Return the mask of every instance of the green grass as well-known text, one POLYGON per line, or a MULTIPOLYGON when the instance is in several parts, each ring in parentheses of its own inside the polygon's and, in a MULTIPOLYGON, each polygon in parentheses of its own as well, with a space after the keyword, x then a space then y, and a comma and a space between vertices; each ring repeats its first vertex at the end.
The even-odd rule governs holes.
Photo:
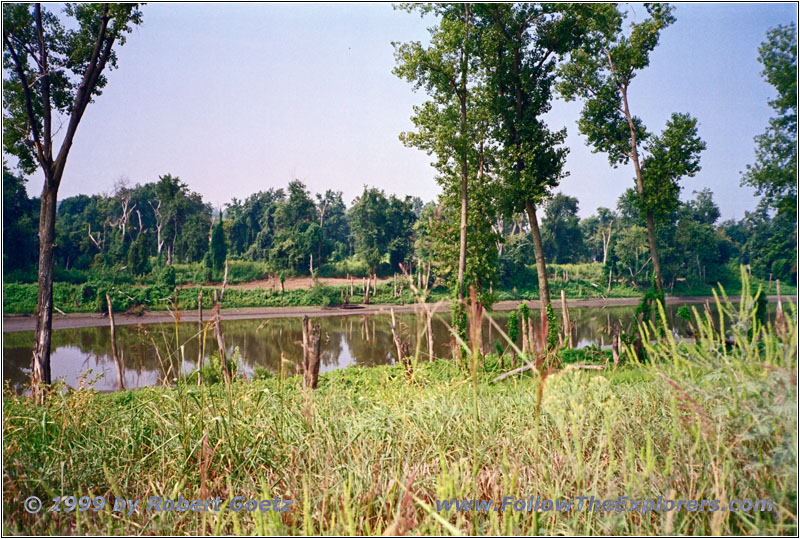
POLYGON ((796 535, 797 471, 797 328, 793 306, 782 329, 754 327, 752 296, 747 295, 739 306, 721 302, 735 347, 724 345, 710 320, 696 317, 698 344, 646 338, 658 333, 658 326, 644 327, 646 359, 629 352, 626 365, 590 372, 565 363, 554 374, 513 377, 496 384, 497 358, 481 360, 473 376, 448 359, 418 364, 410 379, 401 366, 350 368, 321 375, 318 391, 302 390, 299 377, 263 376, 259 379, 199 387, 192 384, 100 394, 85 390, 53 394, 42 407, 8 393, 3 397, 4 529, 5 534, 415 534, 514 534, 673 535, 796 535), (772 499, 772 512, 676 512, 626 513, 438 512, 431 506, 436 498, 480 498, 500 503, 504 496, 527 498, 533 494, 554 499, 585 495, 603 498, 772 499), (149 496, 199 498, 204 487, 206 496, 293 499, 292 511, 284 513, 236 513, 226 508, 217 513, 136 513, 129 516, 109 511, 27 514, 21 507, 26 496, 86 495, 145 499, 149 496))

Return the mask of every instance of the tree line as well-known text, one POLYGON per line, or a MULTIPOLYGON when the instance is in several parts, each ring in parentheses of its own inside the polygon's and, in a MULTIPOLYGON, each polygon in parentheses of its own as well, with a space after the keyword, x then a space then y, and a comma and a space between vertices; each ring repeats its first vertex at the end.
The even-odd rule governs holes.
MULTIPOLYGON (((67 197, 58 203, 55 259, 61 275, 101 269, 140 277, 174 263, 203 263, 202 281, 220 280, 225 259, 263 262, 273 274, 341 276, 387 275, 405 270, 425 272, 429 281, 445 284, 457 278, 457 228, 448 213, 447 197, 425 204, 419 197, 399 197, 369 186, 347 206, 339 190, 312 195, 300 179, 291 181, 286 188, 272 188, 226 204, 218 213, 183 181, 167 173, 154 182, 131 186, 127 181, 117 181, 113 193, 67 197)), ((796 282, 791 240, 794 223, 782 215, 773 216, 761 206, 741 219, 720 222, 720 211, 710 190, 703 189, 658 220, 657 237, 666 285, 671 292, 676 282, 713 283, 727 279, 729 262, 748 264, 758 277, 796 282)), ((609 277, 639 287, 649 283, 651 263, 645 217, 637 204, 633 187, 621 195, 615 209, 600 207, 591 217, 579 218, 579 199, 557 192, 543 203, 541 227, 542 251, 549 264, 602 263, 609 277)), ((24 179, 5 168, 3 176, 4 245, 3 266, 7 281, 33 281, 36 273, 38 201, 27 196, 24 179)), ((488 223, 492 241, 484 251, 489 259, 486 286, 529 288, 536 279, 536 260, 527 213, 519 212, 505 216, 498 214, 488 223)))

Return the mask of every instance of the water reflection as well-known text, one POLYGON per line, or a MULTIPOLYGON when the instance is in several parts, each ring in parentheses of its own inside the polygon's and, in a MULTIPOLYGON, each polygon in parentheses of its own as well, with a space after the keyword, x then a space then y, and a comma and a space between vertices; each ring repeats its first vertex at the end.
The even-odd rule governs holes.
MULTIPOLYGON (((127 389, 171 382, 181 372, 188 372, 197 365, 200 343, 197 323, 180 323, 176 331, 175 324, 155 324, 143 326, 121 326, 116 329, 118 350, 124 359, 124 384, 127 389)), ((387 315, 351 315, 316 318, 322 329, 321 356, 321 373, 353 365, 369 366, 395 363, 397 358, 387 315)), ((257 366, 279 373, 282 352, 297 370, 301 364, 301 322, 299 318, 260 320, 229 320, 222 323, 229 357, 239 348, 241 370, 249 376, 257 366)), ((96 390, 116 390, 117 370, 111 356, 110 332, 108 327, 56 330, 52 338, 52 379, 62 378, 70 387, 78 387, 83 377, 90 380, 102 375, 94 384, 96 390)), ((634 319, 635 307, 613 307, 609 308, 571 308, 570 313, 576 325, 577 347, 610 343, 609 332, 619 320, 623 330, 630 330, 634 319)), ((4 380, 17 389, 29 381, 33 332, 4 333, 3 358, 4 380)), ((450 357, 450 334, 444 321, 449 321, 449 313, 441 313, 433 322, 435 356, 450 357)), ((397 316, 402 332, 411 342, 411 351, 415 350, 417 333, 421 334, 421 320, 411 313, 397 316)), ((486 319, 483 327, 485 352, 494 351, 497 343, 506 348, 506 342, 486 319)), ((684 331, 683 321, 675 315, 678 306, 670 305, 667 318, 677 331, 684 331)), ((204 360, 218 348, 212 330, 205 337, 204 360)), ((490 314, 500 327, 505 328, 509 312, 490 314)), ((422 357, 427 359, 427 344, 424 340, 419 344, 422 357)))

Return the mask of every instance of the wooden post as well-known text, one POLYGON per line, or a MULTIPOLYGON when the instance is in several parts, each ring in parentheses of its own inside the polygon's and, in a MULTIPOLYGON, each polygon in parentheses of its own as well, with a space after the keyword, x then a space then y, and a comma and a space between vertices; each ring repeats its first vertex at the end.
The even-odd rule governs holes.
POLYGON ((369 282, 365 280, 364 294, 365 294, 364 298, 364 302, 365 304, 369 304, 370 291, 370 287, 369 282))
POLYGON ((119 391, 124 389, 124 369, 117 351, 115 332, 115 324, 111 299, 109 294, 106 294, 106 296, 110 326, 110 333, 112 353, 112 358, 116 366, 117 374, 117 383, 119 391))
POLYGON ((562 288, 561 293, 562 319, 563 324, 564 342, 568 344, 569 348, 573 348, 573 342, 572 331, 569 313, 566 299, 565 292, 562 288))
POLYGON ((319 324, 311 325, 309 318, 307 315, 302 318, 302 335, 303 357, 304 383, 306 388, 316 389, 318 382, 320 363, 320 345, 321 329, 319 324))

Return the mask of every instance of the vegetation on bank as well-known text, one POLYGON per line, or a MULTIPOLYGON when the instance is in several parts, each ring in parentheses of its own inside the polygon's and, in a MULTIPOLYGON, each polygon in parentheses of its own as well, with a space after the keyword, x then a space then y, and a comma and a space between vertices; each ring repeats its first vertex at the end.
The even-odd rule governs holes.
POLYGON ((729 343, 716 331, 717 323, 696 312, 692 316, 697 343, 676 342, 666 330, 662 339, 650 340, 666 322, 641 327, 646 342, 640 355, 628 348, 624 362, 616 367, 594 354, 605 370, 585 370, 573 364, 593 359, 585 354, 549 364, 558 370, 492 381, 500 371, 494 354, 478 359, 473 370, 451 360, 414 363, 410 375, 403 366, 352 368, 322 374, 317 391, 304 390, 300 378, 259 372, 257 379, 198 386, 192 376, 170 388, 147 388, 101 395, 91 390, 55 391, 41 407, 27 398, 6 394, 3 400, 5 532, 32 534, 393 534, 468 534, 791 535, 796 533, 797 332, 795 307, 787 303, 784 319, 766 327, 759 324, 754 299, 748 295, 740 306, 722 302, 729 343), (771 512, 565 512, 436 512, 434 499, 477 498, 502 503, 503 497, 526 498, 531 495, 557 499, 587 495, 602 498, 770 499, 771 512), (115 514, 110 511, 27 514, 21 506, 26 496, 52 497, 67 494, 145 499, 150 496, 224 499, 220 512, 115 514), (233 495, 260 500, 278 497, 295 501, 289 512, 234 512, 226 507, 233 495))
MULTIPOLYGON (((165 268, 148 278, 135 279, 103 272, 71 272, 71 279, 54 283, 54 306, 64 312, 107 312, 105 294, 110 293, 115 311, 137 313, 147 310, 171 310, 177 301, 178 308, 184 310, 196 309, 198 296, 202 291, 204 308, 212 308, 213 291, 221 288, 219 283, 214 286, 199 284, 193 275, 203 267, 199 264, 177 264, 165 268)), ((279 284, 266 288, 248 290, 228 287, 225 292, 223 307, 334 306, 343 303, 364 304, 363 279, 354 279, 354 295, 349 297, 349 286, 331 286, 319 283, 306 289, 281 290, 279 284)), ((551 276, 551 292, 557 296, 563 288, 568 299, 640 297, 643 291, 627 283, 612 282, 609 293, 607 270, 601 263, 548 265, 551 276)), ((36 283, 3 283, 3 314, 32 314, 36 309, 37 289, 36 283)), ((518 286, 494 289, 493 300, 539 299, 535 267, 525 267, 518 286)), ((396 291, 393 281, 378 283, 377 294, 370 293, 370 302, 374 304, 406 304, 416 302, 416 297, 404 279, 398 278, 396 291)), ((230 264, 228 283, 237 284, 270 277, 264 264, 240 261, 230 264)), ((674 295, 691 296, 712 295, 711 285, 681 283, 675 287, 674 295)), ((428 294, 428 301, 436 301, 450 299, 445 287, 437 287, 428 294)), ((730 294, 739 294, 741 281, 728 275, 723 283, 730 294)), ((761 285, 767 294, 776 294, 776 284, 753 278, 754 284, 761 285)), ((789 295, 797 294, 796 287, 781 283, 781 293, 789 295)))

